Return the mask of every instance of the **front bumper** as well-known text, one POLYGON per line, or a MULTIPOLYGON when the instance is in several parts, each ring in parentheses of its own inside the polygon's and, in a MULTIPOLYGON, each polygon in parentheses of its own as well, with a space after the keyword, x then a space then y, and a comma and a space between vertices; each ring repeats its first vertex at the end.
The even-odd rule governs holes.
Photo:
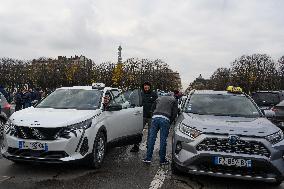
MULTIPOLYGON (((204 140, 211 137, 216 137, 216 135, 200 135, 196 140, 192 140, 188 137, 182 133, 176 131, 173 137, 173 147, 172 151, 173 153, 172 157, 175 166, 178 170, 193 174, 201 175, 205 175, 230 178, 234 178, 248 180, 258 180, 268 182, 274 182, 283 180, 284 172, 284 168, 283 151, 272 148, 267 141, 260 139, 255 139, 264 144, 268 149, 271 153, 269 157, 262 155, 241 154, 225 152, 209 151, 198 151, 197 146, 204 140), (220 157, 241 159, 250 160, 252 161, 252 168, 242 167, 238 167, 219 165, 215 165, 214 160, 215 157, 220 157), (177 144, 179 144, 179 148, 176 148, 177 144)), ((225 138, 226 136, 222 136, 225 138)))
POLYGON ((4 135, 3 145, 1 149, 1 152, 5 158, 14 161, 40 162, 41 163, 56 163, 73 162, 83 160, 88 157, 88 154, 92 153, 92 148, 89 147, 93 145, 93 141, 92 136, 88 130, 82 131, 84 130, 77 130, 76 135, 70 132, 70 138, 59 138, 55 140, 40 140, 24 139, 18 138, 14 136, 8 135, 4 135), (38 142, 46 144, 48 146, 48 150, 42 150, 20 149, 19 146, 19 141, 32 142, 38 142))

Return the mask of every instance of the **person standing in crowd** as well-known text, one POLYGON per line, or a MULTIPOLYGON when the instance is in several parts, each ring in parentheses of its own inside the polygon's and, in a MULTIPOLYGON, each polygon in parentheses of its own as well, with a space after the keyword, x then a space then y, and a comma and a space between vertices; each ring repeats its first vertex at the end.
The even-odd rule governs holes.
MULTIPOLYGON (((152 88, 151 84, 149 82, 145 82, 142 86, 142 94, 141 92, 142 97, 143 115, 143 127, 144 129, 147 123, 148 127, 148 135, 147 139, 149 136, 149 131, 151 127, 151 121, 152 113, 153 109, 152 108, 154 103, 158 97, 156 92, 153 91, 152 88)), ((139 142, 138 144, 134 144, 133 149, 132 147, 131 152, 138 152, 139 150, 139 142)))
POLYGON ((41 92, 40 94, 41 89, 40 88, 36 88, 34 92, 35 100, 39 101, 37 102, 41 101, 41 92))
POLYGON ((23 93, 23 98, 22 96, 23 100, 23 107, 24 109, 30 107, 31 105, 32 100, 31 99, 31 94, 28 89, 24 88, 23 93))
POLYGON ((176 100, 179 100, 181 97, 181 95, 179 91, 178 90, 174 90, 174 96, 176 100))
POLYGON ((159 153, 160 159, 160 165, 165 165, 169 164, 169 162, 166 158, 166 154, 167 140, 170 128, 171 122, 172 124, 175 120, 177 116, 178 110, 178 103, 176 99, 172 96, 160 96, 156 101, 153 107, 154 111, 152 119, 152 123, 148 139, 147 153, 146 158, 142 160, 145 163, 151 163, 154 147, 158 131, 160 130, 160 149, 159 153))
POLYGON ((15 107, 15 111, 18 111, 22 109, 23 108, 23 104, 22 93, 20 90, 17 90, 14 96, 14 101, 16 106, 15 107))

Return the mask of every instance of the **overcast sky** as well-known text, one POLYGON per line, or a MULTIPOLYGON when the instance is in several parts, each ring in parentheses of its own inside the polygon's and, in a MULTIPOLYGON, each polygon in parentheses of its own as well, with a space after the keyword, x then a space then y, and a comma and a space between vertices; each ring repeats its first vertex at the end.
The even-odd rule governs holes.
POLYGON ((0 0, 0 57, 9 57, 23 59, 37 58, 42 56, 55 58, 59 55, 71 56, 83 54, 97 63, 117 60, 117 49, 120 43, 123 49, 122 54, 124 60, 131 57, 148 58, 153 59, 160 58, 169 64, 172 69, 180 72, 183 86, 187 86, 191 82, 201 73, 207 79, 219 67, 228 67, 234 59, 244 54, 261 53, 266 53, 270 55, 276 60, 284 54, 284 0, 279 0, 0 0))

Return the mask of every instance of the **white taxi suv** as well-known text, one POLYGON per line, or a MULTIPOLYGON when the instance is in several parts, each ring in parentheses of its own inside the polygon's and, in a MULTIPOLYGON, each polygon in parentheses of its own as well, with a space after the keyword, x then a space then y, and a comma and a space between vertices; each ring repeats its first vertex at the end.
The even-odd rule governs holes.
POLYGON ((5 126, 4 139, 1 151, 4 157, 16 163, 26 161, 52 163, 60 163, 77 161, 81 160, 94 168, 100 168, 106 154, 106 150, 107 146, 115 146, 128 145, 140 142, 142 138, 143 123, 142 108, 139 104, 140 92, 134 91, 127 95, 135 102, 128 102, 119 89, 107 87, 99 83, 92 86, 85 86, 63 87, 56 90, 34 107, 29 108, 16 112, 10 117, 5 126), (105 104, 105 97, 108 97, 109 103, 105 104))

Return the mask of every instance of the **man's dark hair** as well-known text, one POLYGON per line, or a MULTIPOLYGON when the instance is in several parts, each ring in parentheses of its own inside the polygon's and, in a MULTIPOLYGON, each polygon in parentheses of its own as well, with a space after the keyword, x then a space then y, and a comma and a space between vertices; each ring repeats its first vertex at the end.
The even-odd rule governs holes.
POLYGON ((144 87, 146 85, 151 86, 150 82, 144 82, 143 85, 144 87))

